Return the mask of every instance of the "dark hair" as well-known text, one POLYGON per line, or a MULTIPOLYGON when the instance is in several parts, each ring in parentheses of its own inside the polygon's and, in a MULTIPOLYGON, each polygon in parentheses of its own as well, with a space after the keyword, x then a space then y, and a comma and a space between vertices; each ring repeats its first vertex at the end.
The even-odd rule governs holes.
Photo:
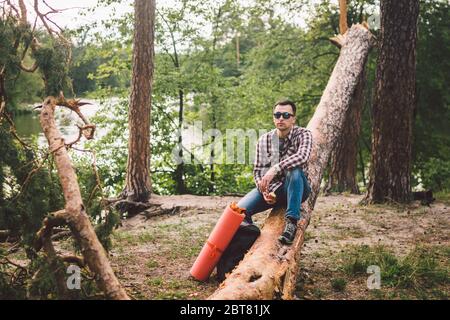
POLYGON ((281 106, 290 105, 293 111, 294 116, 296 113, 296 107, 295 103, 289 100, 281 100, 279 101, 273 106, 273 110, 275 109, 277 105, 283 105, 281 106))

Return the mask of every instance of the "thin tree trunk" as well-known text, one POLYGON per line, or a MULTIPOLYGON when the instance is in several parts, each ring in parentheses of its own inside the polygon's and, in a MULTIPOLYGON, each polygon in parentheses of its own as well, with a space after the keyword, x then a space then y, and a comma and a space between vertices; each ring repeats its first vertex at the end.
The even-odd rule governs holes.
POLYGON ((412 118, 415 104, 416 56, 417 27, 419 8, 419 0, 381 0, 381 34, 376 79, 376 86, 373 109, 372 146, 370 177, 367 196, 365 200, 369 203, 379 203, 387 201, 392 201, 404 203, 411 200, 411 157, 412 135, 412 118))
POLYGON ((366 186, 365 169, 364 161, 362 151, 362 147, 359 147, 359 159, 361 167, 361 174, 363 185, 366 186))
POLYGON ((64 223, 68 224, 76 240, 80 247, 84 258, 89 268, 96 276, 96 280, 99 287, 109 299, 129 299, 126 293, 115 276, 109 262, 105 251, 98 239, 87 214, 82 199, 75 172, 67 152, 64 140, 55 123, 54 112, 56 104, 56 100, 52 97, 48 97, 44 102, 40 117, 40 122, 48 142, 50 150, 54 155, 56 166, 64 195, 65 201, 65 208, 57 213, 54 217, 48 217, 44 222, 44 228, 39 232, 41 243, 36 249, 45 245, 52 255, 51 240, 45 237, 50 233, 52 227, 64 223))
POLYGON ((317 108, 307 127, 313 134, 313 148, 307 172, 311 183, 312 192, 304 208, 303 218, 299 223, 299 228, 294 243, 290 246, 284 246, 277 241, 277 237, 281 234, 284 223, 284 209, 273 210, 267 219, 261 231, 261 235, 241 262, 220 286, 210 299, 271 299, 278 297, 285 299, 291 299, 295 288, 298 269, 300 252, 304 239, 305 230, 308 225, 319 191, 322 177, 330 156, 333 145, 342 133, 345 115, 350 105, 352 96, 364 67, 372 41, 371 33, 361 25, 354 25, 341 37, 334 41, 339 41, 342 48, 337 62, 317 108))
MULTIPOLYGON (((184 153, 182 145, 183 145, 182 134, 183 119, 184 109, 184 94, 182 89, 179 89, 179 120, 178 127, 179 131, 178 144, 180 147, 179 155, 180 159, 184 159, 183 154, 184 153)), ((182 161, 181 163, 177 164, 174 175, 175 175, 176 189, 178 194, 186 194, 186 188, 184 178, 184 162, 182 161)), ((177 62, 176 67, 179 68, 177 55, 176 60, 177 62)))
POLYGON ((236 34, 236 61, 237 69, 239 69, 240 65, 240 34, 238 31, 236 34))
POLYGON ((129 110, 129 132, 128 155, 126 179, 126 186, 123 192, 123 197, 130 201, 137 202, 145 202, 149 199, 151 191, 150 170, 150 128, 152 81, 154 68, 153 64, 154 60, 154 34, 155 4, 155 0, 135 0, 135 24, 133 48, 133 66, 131 88, 131 94, 129 110))

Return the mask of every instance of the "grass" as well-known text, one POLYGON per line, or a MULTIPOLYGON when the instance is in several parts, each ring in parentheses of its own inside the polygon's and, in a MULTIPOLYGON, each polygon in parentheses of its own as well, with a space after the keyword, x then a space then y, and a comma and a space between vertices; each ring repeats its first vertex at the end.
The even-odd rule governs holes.
POLYGON ((346 228, 340 228, 338 232, 335 236, 331 237, 334 239, 339 239, 344 240, 342 239, 357 238, 362 238, 366 236, 367 232, 358 227, 350 227, 346 228))
POLYGON ((310 240, 315 238, 311 233, 310 231, 306 231, 304 235, 304 241, 306 242, 310 240))
POLYGON ((438 192, 433 195, 436 200, 443 202, 447 205, 450 205, 450 191, 442 191, 438 192))
POLYGON ((159 267, 159 264, 157 260, 151 259, 148 262, 147 260, 146 267, 149 268, 151 271, 151 269, 155 269, 155 268, 159 267))
POLYGON ((332 288, 336 291, 340 291, 340 292, 344 291, 346 286, 347 282, 345 279, 341 278, 335 278, 331 279, 331 284, 332 288))
POLYGON ((198 287, 193 280, 185 279, 166 279, 162 277, 156 277, 150 279, 146 281, 146 284, 149 288, 152 293, 152 299, 160 300, 173 299, 187 299, 192 292, 198 287))
POLYGON ((129 245, 135 246, 141 244, 149 242, 152 242, 156 240, 156 235, 151 232, 147 231, 138 233, 133 233, 126 231, 121 231, 117 232, 117 231, 113 233, 114 249, 118 246, 129 245))
POLYGON ((392 250, 384 246, 354 246, 340 254, 339 258, 340 262, 338 269, 346 276, 350 278, 361 276, 367 277, 367 268, 372 265, 378 266, 381 271, 381 288, 398 290, 398 298, 407 298, 411 296, 421 299, 428 297, 440 297, 446 295, 450 284, 449 247, 430 247, 418 246, 407 255, 403 257, 397 257, 392 250))

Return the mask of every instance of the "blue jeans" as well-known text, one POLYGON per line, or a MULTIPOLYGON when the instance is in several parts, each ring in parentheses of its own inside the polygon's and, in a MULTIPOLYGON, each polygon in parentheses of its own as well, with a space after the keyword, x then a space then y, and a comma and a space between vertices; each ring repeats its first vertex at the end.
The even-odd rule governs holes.
POLYGON ((265 201, 261 192, 256 188, 253 189, 248 193, 238 202, 238 207, 246 209, 246 221, 252 224, 252 220, 251 216, 255 214, 266 210, 270 208, 279 207, 286 207, 286 216, 298 220, 301 218, 301 203, 307 199, 311 191, 310 187, 302 169, 297 167, 287 172, 283 185, 275 191, 276 197, 276 204, 269 204, 265 201))

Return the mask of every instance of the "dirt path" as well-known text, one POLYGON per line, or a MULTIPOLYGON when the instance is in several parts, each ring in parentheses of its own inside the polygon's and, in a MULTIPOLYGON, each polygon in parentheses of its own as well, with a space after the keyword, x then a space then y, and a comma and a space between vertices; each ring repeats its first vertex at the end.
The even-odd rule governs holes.
MULTIPOLYGON (((366 280, 368 275, 349 277, 340 270, 347 253, 350 257, 356 248, 363 246, 385 248, 400 258, 406 255, 419 245, 443 248, 450 252, 450 204, 435 203, 430 207, 421 206, 417 203, 407 207, 387 206, 359 206, 360 196, 341 195, 318 198, 316 209, 306 234, 306 240, 303 248, 297 295, 299 299, 368 299, 380 297, 367 289, 366 280)), ((218 284, 213 276, 208 283, 199 283, 189 278, 189 270, 209 234, 226 205, 240 199, 236 197, 202 197, 185 195, 183 196, 157 197, 154 201, 158 201, 165 208, 178 208, 172 214, 150 218, 140 215, 124 221, 122 226, 114 234, 111 260, 119 278, 130 294, 137 299, 204 299, 214 291, 218 284)), ((268 211, 255 216, 255 222, 260 225, 267 215, 268 211)), ((438 291, 444 295, 448 293, 448 285, 438 291)), ((442 262, 448 267, 448 255, 442 262)))

